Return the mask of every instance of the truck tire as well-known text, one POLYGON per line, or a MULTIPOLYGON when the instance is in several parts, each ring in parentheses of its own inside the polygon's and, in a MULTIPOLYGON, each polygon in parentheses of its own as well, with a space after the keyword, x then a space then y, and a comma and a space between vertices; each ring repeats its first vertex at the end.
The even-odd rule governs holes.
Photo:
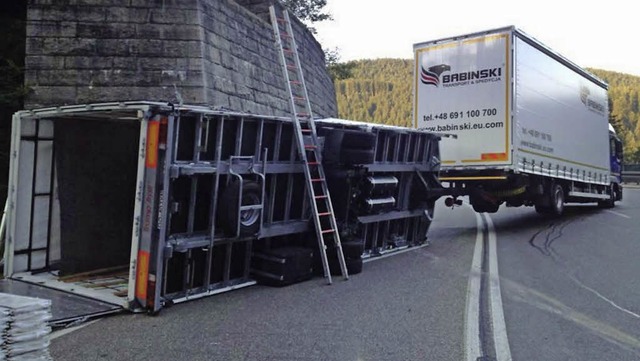
POLYGON ((550 188, 551 191, 549 195, 550 197, 550 201, 549 214, 557 217, 562 215, 564 211, 564 203, 565 199, 564 192, 563 188, 558 184, 553 184, 550 188))
POLYGON ((350 165, 353 164, 369 164, 373 163, 375 154, 374 155, 374 150, 368 149, 359 149, 343 148, 341 152, 340 158, 342 163, 350 165))
MULTIPOLYGON (((251 209, 238 212, 238 199, 240 192, 238 182, 234 181, 229 184, 221 198, 218 213, 223 223, 222 225, 228 235, 235 236, 238 223, 240 223, 240 236, 248 236, 255 235, 260 229, 260 217, 261 213, 259 209, 251 209)), ((259 205, 261 202, 261 193, 262 189, 258 183, 254 181, 244 181, 242 185, 242 206, 253 205, 259 205)))
POLYGON ((341 147, 344 149, 373 149, 375 146, 376 138, 375 134, 362 131, 346 129, 335 130, 342 133, 342 138, 341 147))
POLYGON ((614 185, 610 185, 610 196, 608 200, 604 201, 600 201, 598 202, 598 206, 602 208, 614 208, 615 206, 615 202, 617 198, 617 194, 616 189, 614 185))
POLYGON ((500 205, 498 204, 489 202, 476 195, 469 195, 470 202, 475 212, 480 213, 496 213, 498 210, 500 205))
MULTIPOLYGON (((358 274, 362 272, 363 265, 363 261, 361 257, 351 258, 345 257, 345 263, 347 270, 348 274, 351 275, 358 274)), ((329 263, 331 274, 335 276, 340 276, 342 274, 339 262, 336 256, 335 258, 329 258, 329 263)))
POLYGON ((347 241, 341 243, 343 252, 345 258, 360 258, 364 251, 364 244, 363 240, 359 239, 357 240, 347 241))

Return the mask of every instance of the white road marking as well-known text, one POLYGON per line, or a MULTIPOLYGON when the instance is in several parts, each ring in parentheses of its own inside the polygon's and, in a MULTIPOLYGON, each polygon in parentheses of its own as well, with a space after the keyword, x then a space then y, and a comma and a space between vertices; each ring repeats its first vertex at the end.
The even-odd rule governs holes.
POLYGON ((482 273, 483 232, 482 220, 479 214, 475 212, 477 225, 477 231, 473 257, 470 272, 467 293, 465 320, 466 327, 465 330, 466 361, 475 361, 482 356, 480 348, 480 333, 479 329, 480 305, 480 288, 482 273))
POLYGON ((493 335, 497 361, 512 361, 504 316, 498 267, 496 243, 497 237, 493 223, 489 215, 485 213, 484 217, 487 224, 488 231, 489 249, 488 259, 489 263, 489 294, 491 310, 493 335))
POLYGON ((636 318, 640 319, 640 314, 638 314, 625 308, 620 306, 616 303, 603 295, 594 289, 585 285, 579 280, 574 276, 570 276, 571 279, 582 288, 594 294, 599 298, 608 303, 615 308, 636 318))
POLYGON ((65 328, 58 331, 52 332, 49 336, 49 340, 53 340, 57 338, 68 334, 73 332, 90 325, 100 320, 98 319, 94 319, 96 320, 89 321, 76 326, 65 328))
POLYGON ((631 219, 631 217, 621 213, 615 211, 609 210, 607 210, 605 211, 615 215, 623 217, 629 219, 631 219))

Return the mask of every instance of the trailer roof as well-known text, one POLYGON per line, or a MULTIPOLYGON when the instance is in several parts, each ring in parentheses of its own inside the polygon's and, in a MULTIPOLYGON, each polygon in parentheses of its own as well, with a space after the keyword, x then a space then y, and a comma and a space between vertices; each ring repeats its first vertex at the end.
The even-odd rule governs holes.
POLYGON ((536 48, 542 52, 568 67, 577 73, 583 76, 604 89, 608 89, 608 85, 606 82, 590 72, 574 63, 565 57, 548 47, 538 40, 512 25, 504 27, 461 35, 444 38, 423 42, 417 43, 413 45, 414 51, 418 48, 424 47, 424 46, 450 42, 473 37, 478 37, 492 34, 509 32, 513 34, 530 45, 536 48))

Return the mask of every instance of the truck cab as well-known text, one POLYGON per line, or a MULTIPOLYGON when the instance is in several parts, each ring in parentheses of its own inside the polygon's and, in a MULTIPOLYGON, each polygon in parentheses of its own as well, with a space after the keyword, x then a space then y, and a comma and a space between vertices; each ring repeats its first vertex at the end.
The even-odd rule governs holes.
POLYGON ((623 148, 621 140, 617 135, 613 126, 609 124, 610 165, 610 176, 614 201, 622 200, 622 177, 621 175, 623 159, 623 148))

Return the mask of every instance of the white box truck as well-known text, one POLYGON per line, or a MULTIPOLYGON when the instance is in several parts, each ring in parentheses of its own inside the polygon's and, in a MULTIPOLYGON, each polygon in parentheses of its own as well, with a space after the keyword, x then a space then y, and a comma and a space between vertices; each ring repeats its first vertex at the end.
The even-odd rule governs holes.
POLYGON ((442 167, 440 181, 449 182, 454 197, 447 200, 448 205, 458 203, 455 196, 468 195, 475 212, 496 212, 501 204, 509 206, 534 206, 539 213, 561 215, 565 202, 595 202, 609 207, 622 198, 619 171, 622 155, 621 144, 608 124, 609 109, 606 83, 514 27, 507 27, 493 30, 415 44, 414 125, 420 129, 456 135, 441 140, 442 167))

